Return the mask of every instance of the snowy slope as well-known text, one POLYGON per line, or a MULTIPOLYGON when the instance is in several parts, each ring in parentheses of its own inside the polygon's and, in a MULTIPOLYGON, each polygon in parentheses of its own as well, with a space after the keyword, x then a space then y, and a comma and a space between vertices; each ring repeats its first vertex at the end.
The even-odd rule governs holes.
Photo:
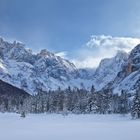
POLYGON ((113 85, 114 91, 112 92, 117 93, 119 93, 120 95, 121 91, 122 90, 123 90, 127 92, 127 93, 131 93, 131 94, 135 93, 135 91, 140 84, 140 72, 138 71, 136 71, 132 73, 123 79, 122 80, 122 81, 116 84, 115 82, 113 85))

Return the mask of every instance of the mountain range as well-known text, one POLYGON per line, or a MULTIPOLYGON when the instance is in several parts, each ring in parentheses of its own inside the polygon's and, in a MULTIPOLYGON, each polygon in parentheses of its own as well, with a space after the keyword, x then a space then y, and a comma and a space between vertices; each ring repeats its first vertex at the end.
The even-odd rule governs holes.
POLYGON ((120 50, 115 56, 111 58, 107 58, 102 60, 99 65, 96 69, 80 69, 76 67, 73 63, 47 50, 42 50, 38 53, 33 53, 32 50, 26 48, 24 44, 19 42, 15 41, 13 43, 6 41, 2 38, 0 38, 0 79, 5 82, 14 86, 32 95, 37 94, 40 90, 45 91, 51 90, 55 90, 59 88, 64 89, 70 86, 73 88, 79 87, 83 87, 89 90, 93 84, 97 91, 104 89, 112 89, 114 93, 119 93, 123 90, 133 93, 140 84, 140 45, 137 45, 129 54, 120 50))

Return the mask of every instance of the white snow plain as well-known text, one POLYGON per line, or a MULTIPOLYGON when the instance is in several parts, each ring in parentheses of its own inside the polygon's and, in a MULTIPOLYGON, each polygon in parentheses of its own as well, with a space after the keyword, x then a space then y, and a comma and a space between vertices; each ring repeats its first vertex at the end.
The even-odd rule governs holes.
POLYGON ((130 116, 112 115, 96 115, 92 114, 88 115, 75 115, 71 114, 67 116, 63 116, 59 114, 37 114, 39 115, 33 114, 27 115, 26 118, 21 118, 19 114, 7 113, 0 113, 0 140, 136 140, 140 139, 140 120, 132 120, 130 116))

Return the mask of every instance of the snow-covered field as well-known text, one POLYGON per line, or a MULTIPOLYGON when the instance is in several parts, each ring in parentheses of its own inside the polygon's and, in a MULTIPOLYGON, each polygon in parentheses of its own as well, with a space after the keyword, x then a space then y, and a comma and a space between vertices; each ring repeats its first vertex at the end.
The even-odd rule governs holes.
POLYGON ((25 118, 21 118, 19 114, 5 113, 4 114, 0 113, 0 140, 139 140, 140 138, 140 120, 131 120, 130 116, 112 115, 69 115, 64 117, 64 116, 57 114, 47 114, 33 115, 29 115, 25 118))

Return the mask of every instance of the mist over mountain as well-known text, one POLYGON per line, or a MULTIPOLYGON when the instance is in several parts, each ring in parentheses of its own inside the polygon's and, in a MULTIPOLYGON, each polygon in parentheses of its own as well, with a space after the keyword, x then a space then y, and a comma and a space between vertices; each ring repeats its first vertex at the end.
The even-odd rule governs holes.
MULTIPOLYGON (((98 67, 101 60, 106 58, 110 58, 114 57, 117 53, 119 51, 123 51, 129 53, 136 45, 140 43, 140 39, 139 38, 127 37, 118 37, 102 35, 92 35, 85 44, 84 42, 83 45, 83 46, 76 49, 77 50, 71 50, 70 52, 72 51, 72 57, 74 57, 70 59, 77 67, 82 68, 96 68, 98 67)), ((66 58, 69 53, 65 53, 66 54, 66 58)))

